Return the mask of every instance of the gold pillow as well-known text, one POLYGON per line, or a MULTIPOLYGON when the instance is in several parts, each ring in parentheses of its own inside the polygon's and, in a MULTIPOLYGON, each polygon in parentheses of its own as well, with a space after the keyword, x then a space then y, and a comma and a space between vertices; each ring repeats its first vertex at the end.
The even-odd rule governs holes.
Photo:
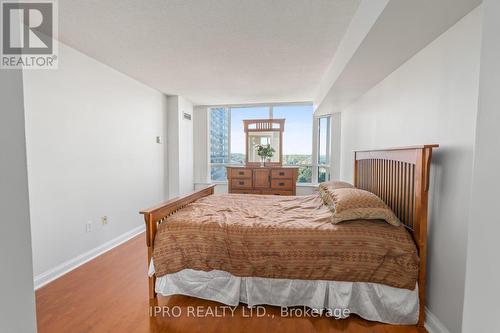
POLYGON ((333 207, 332 192, 333 190, 343 188, 353 188, 355 187, 351 184, 346 182, 333 180, 335 181, 333 181, 323 182, 319 184, 318 190, 321 197, 324 203, 333 211, 333 207))
POLYGON ((319 184, 319 188, 321 189, 328 190, 344 188, 353 188, 355 187, 351 184, 347 182, 334 180, 334 181, 323 182, 319 184))
POLYGON ((376 195, 370 192, 364 190, 353 188, 341 188, 328 191, 328 193, 321 196, 333 213, 332 222, 335 224, 343 221, 365 219, 379 219, 384 220, 390 224, 398 227, 401 223, 399 220, 389 207, 376 195))
POLYGON ((340 188, 355 188, 352 184, 338 180, 330 180, 332 181, 324 182, 319 184, 319 191, 322 192, 339 189, 340 188))

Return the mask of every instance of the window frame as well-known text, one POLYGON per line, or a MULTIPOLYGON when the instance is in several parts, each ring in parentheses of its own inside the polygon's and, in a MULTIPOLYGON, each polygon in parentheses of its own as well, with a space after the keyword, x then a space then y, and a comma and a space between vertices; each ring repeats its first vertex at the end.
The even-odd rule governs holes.
POLYGON ((315 127, 317 131, 316 138, 317 136, 316 153, 316 161, 314 169, 313 174, 316 173, 315 183, 319 183, 319 169, 322 168, 326 169, 326 177, 325 181, 329 181, 331 178, 331 143, 332 123, 332 119, 331 115, 323 115, 315 117, 316 121, 315 127), (326 145, 325 149, 326 155, 325 163, 320 163, 321 143, 321 119, 327 119, 326 130, 326 145))
MULTIPOLYGON (((316 116, 312 113, 313 123, 312 133, 313 137, 312 144, 312 164, 303 164, 298 167, 308 167, 312 168, 312 176, 311 183, 295 183, 299 186, 307 186, 316 185, 318 182, 318 168, 326 168, 328 176, 329 178, 331 174, 330 164, 331 152, 330 154, 331 141, 331 134, 332 120, 331 115, 316 116), (319 146, 319 137, 320 133, 319 126, 319 119, 328 118, 329 120, 327 128, 327 148, 326 146, 328 164, 319 164, 318 158, 319 146)), ((255 107, 268 107, 268 115, 269 119, 273 119, 273 108, 277 106, 283 106, 302 105, 313 106, 312 102, 294 102, 290 103, 272 103, 250 104, 218 105, 214 105, 208 106, 209 120, 211 109, 222 108, 228 110, 228 153, 227 157, 228 163, 212 163, 209 158, 209 169, 211 183, 218 184, 227 184, 227 179, 223 180, 213 180, 211 177, 211 173, 212 167, 230 166, 241 165, 231 162, 231 123, 232 109, 236 108, 255 107)), ((208 140, 208 152, 211 153, 211 140, 208 140)), ((210 133, 210 128, 208 132, 210 133)))

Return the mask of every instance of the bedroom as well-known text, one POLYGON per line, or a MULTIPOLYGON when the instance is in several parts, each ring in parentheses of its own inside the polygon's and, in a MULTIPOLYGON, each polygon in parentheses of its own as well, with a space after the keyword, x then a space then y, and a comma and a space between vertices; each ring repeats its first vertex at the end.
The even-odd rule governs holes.
MULTIPOLYGON (((199 331, 496 332, 499 269, 494 265, 499 248, 495 240, 494 191, 500 181, 496 172, 499 74, 498 2, 470 0, 408 1, 385 0, 279 1, 120 1, 60 1, 52 3, 52 39, 40 34, 34 21, 17 30, 51 45, 57 68, 8 68, 12 63, 1 61, 1 229, 2 285, 0 332, 120 331, 124 332, 199 331), (314 222, 322 232, 313 235, 313 241, 300 247, 282 229, 274 236, 250 221, 256 220, 285 225, 284 219, 295 221, 292 228, 301 226, 296 215, 330 219, 336 204, 327 205, 330 191, 337 197, 350 189, 319 188, 319 183, 340 180, 375 194, 407 230, 412 271, 406 278, 395 264, 384 275, 365 264, 344 267, 334 249, 349 241, 337 231, 352 228, 360 221, 311 222, 299 230, 312 235, 314 222), (396 288, 392 305, 384 305, 386 317, 373 318, 376 302, 382 301, 372 289, 359 294, 373 298, 370 311, 351 303, 347 319, 341 299, 329 304, 345 282, 357 287, 396 288), (226 280, 222 299, 205 300, 194 288, 181 283, 190 278, 197 283, 226 280), (157 220, 162 220, 157 231, 194 240, 177 247, 166 241, 169 255, 155 258, 157 220), (221 230, 204 230, 202 211, 217 221, 229 219, 225 228, 233 236, 252 232, 242 239, 221 238, 221 230), (297 250, 321 253, 313 261, 284 256, 297 250), (190 213, 199 221, 190 229, 179 219, 190 213), (274 148, 260 156, 254 145, 258 143, 274 148), (255 228, 231 233, 241 223, 255 228), (208 274, 181 276, 190 269, 208 274), (190 249, 204 260, 182 254, 190 249), (147 276, 164 266, 166 274, 147 276), (315 310, 332 310, 332 318, 315 310), (279 280, 294 290, 280 289, 279 280), (176 222, 184 226, 174 233, 176 222), (287 304, 268 297, 287 299, 287 304), (306 301, 320 298, 318 305, 306 301)), ((393 231, 401 228, 378 222, 358 225, 366 232, 378 227, 393 231)), ((373 240, 351 239, 352 243, 377 248, 373 240)), ((9 27, 14 15, 2 20, 3 32, 9 27)), ((2 1, 2 12, 9 10, 11 2, 2 1)), ((7 54, 3 37, 2 60, 7 54)))

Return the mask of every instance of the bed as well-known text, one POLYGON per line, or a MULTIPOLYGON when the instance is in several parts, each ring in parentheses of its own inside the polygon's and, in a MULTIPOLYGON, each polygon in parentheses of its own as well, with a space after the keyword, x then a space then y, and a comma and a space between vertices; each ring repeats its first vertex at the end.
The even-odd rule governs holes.
POLYGON ((157 305, 157 294, 165 295, 182 294, 217 301, 227 305, 236 305, 241 302, 251 306, 262 304, 282 306, 306 306, 316 310, 346 308, 366 319, 393 324, 424 325, 427 222, 427 208, 431 152, 437 145, 416 146, 354 152, 354 187, 375 193, 390 207, 403 225, 398 228, 381 221, 353 221, 332 225, 329 218, 330 212, 318 194, 299 197, 280 197, 236 194, 214 195, 214 185, 141 212, 145 216, 148 252, 150 305, 157 305))

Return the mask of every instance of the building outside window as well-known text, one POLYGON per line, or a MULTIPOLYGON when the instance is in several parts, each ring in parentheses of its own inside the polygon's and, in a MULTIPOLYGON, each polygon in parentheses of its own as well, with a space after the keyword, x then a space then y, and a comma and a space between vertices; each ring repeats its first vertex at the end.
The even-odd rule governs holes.
POLYGON ((229 118, 229 110, 225 108, 212 108, 210 111, 210 151, 211 173, 211 179, 215 181, 224 181, 226 178, 226 170, 225 166, 229 163, 229 118))
POLYGON ((330 117, 313 118, 313 106, 309 104, 281 104, 279 105, 220 107, 213 107, 209 109, 210 129, 210 146, 211 180, 217 182, 223 182, 227 181, 225 165, 241 165, 245 163, 245 134, 243 128, 243 119, 265 119, 270 118, 285 119, 285 128, 283 142, 283 165, 299 166, 299 174, 296 182, 303 184, 321 182, 330 179, 330 117))

